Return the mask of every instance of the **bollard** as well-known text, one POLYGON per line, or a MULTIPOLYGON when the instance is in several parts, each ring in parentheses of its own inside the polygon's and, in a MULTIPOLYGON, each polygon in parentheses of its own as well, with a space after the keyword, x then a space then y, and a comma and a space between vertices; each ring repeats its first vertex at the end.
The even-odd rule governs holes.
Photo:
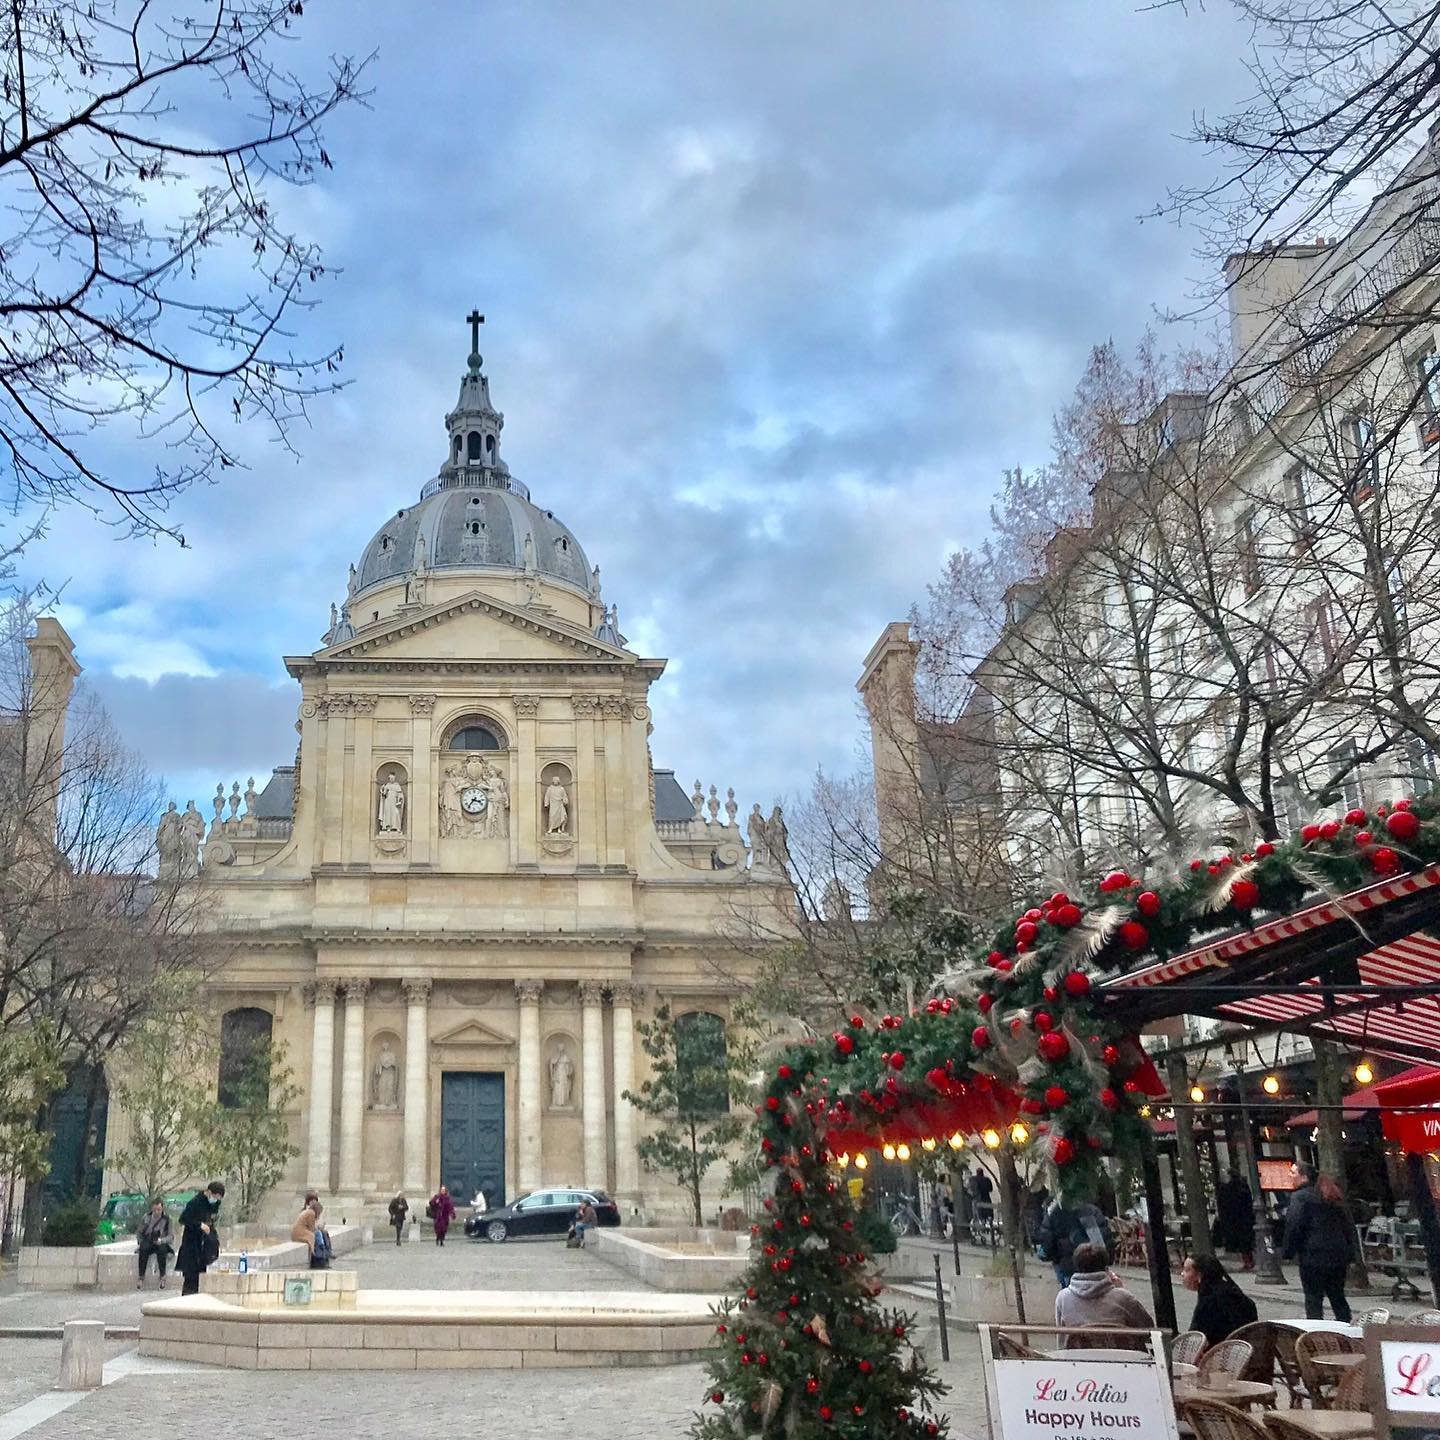
POLYGON ((933 1256, 937 1307, 942 1360, 948 1362, 950 1358, 947 1321, 940 1258, 938 1253, 933 1256))
POLYGON ((86 1391, 99 1388, 103 1382, 105 1324, 100 1321, 72 1320, 64 1323, 61 1349, 59 1378, 55 1389, 62 1391, 86 1391))

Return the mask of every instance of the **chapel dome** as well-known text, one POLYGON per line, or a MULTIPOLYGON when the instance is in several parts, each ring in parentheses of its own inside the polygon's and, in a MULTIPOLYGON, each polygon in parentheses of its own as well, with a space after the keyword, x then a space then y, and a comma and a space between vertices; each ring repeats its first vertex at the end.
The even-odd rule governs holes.
POLYGON ((532 504, 528 489, 511 475, 498 449, 504 416, 493 407, 478 348, 478 331, 484 317, 471 313, 472 346, 456 406, 446 417, 447 453, 437 476, 425 484, 415 505, 399 511, 377 530, 350 576, 350 596, 424 572, 469 569, 516 571, 566 583, 589 595, 595 591, 595 579, 582 548, 571 531, 549 511, 532 504))

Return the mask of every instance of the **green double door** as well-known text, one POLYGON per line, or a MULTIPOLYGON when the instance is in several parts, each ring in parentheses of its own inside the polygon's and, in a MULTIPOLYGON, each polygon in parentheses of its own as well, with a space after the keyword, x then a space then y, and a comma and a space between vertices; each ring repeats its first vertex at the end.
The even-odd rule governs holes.
POLYGON ((440 1178, 462 1211, 478 1191, 483 1191, 490 1207, 505 1203, 505 1088, 502 1074, 478 1072, 447 1072, 442 1074, 440 1154, 440 1178))

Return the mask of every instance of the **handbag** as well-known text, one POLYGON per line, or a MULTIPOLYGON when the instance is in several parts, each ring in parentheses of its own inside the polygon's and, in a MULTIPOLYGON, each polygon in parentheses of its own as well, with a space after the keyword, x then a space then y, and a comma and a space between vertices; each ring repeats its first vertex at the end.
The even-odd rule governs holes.
POLYGON ((569 1229, 566 1236, 566 1248, 581 1248, 583 1242, 581 1237, 577 1232, 576 1228, 573 1224, 569 1229))

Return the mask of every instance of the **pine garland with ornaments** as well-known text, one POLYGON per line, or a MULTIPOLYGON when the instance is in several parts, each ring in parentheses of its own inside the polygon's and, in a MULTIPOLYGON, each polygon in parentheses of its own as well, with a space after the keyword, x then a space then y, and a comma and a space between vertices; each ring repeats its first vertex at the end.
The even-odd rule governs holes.
POLYGON ((762 1158, 775 1174, 775 1190, 756 1228, 745 1296, 724 1310, 708 1400, 691 1433, 698 1440, 769 1434, 790 1437, 922 1437, 946 1433, 928 1409, 942 1388, 907 1342, 908 1320, 878 1305, 879 1283, 854 1234, 855 1213, 840 1172, 851 1157, 886 1145, 960 1146, 967 1135, 1009 1127, 1017 1143, 1035 1143, 1054 1169, 1055 1187, 1068 1202, 1094 1198, 1106 1152, 1135 1163, 1147 1136, 1146 1106, 1166 1088, 1136 1037, 1091 995, 1093 982, 1190 949, 1208 934, 1227 932, 1294 909, 1315 892, 1341 893, 1440 861, 1439 797, 1380 806, 1309 824, 1287 842, 1262 841, 1243 854, 1196 859, 1169 883, 1149 885, 1121 870, 1106 876, 1087 899, 1058 893, 1021 913, 984 947, 962 957, 921 1008, 909 1016, 855 1014, 828 1039, 796 1045, 778 1060, 759 1106, 762 1158))

